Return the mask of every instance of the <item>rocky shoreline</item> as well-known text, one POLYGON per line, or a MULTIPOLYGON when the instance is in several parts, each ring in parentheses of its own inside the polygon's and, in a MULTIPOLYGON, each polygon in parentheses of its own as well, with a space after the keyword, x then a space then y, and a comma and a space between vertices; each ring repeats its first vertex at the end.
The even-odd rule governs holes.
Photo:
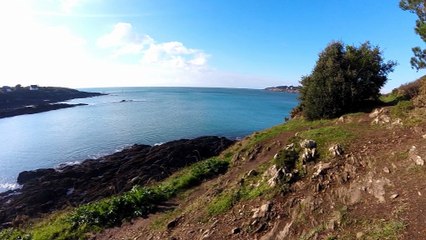
POLYGON ((130 190, 135 185, 144 185, 164 179, 178 170, 195 162, 217 155, 232 144, 231 140, 221 137, 207 136, 189 140, 184 139, 168 142, 158 146, 136 145, 122 151, 96 159, 88 159, 77 165, 65 166, 57 169, 51 168, 20 172, 17 181, 23 188, 0 193, 0 228, 19 224, 21 220, 39 216, 50 211, 63 209, 69 206, 76 206, 130 190))
POLYGON ((74 89, 54 87, 24 87, 18 86, 16 87, 4 87, 0 88, 0 118, 10 117, 27 114, 32 114, 66 108, 87 105, 85 104, 73 104, 61 103, 65 101, 78 98, 85 98, 106 95, 101 93, 79 91, 74 89))
POLYGON ((30 114, 34 114, 44 112, 61 109, 88 105, 83 103, 75 104, 57 103, 55 104, 49 104, 35 105, 18 108, 7 110, 0 111, 0 119, 3 118, 11 117, 16 116, 30 114))

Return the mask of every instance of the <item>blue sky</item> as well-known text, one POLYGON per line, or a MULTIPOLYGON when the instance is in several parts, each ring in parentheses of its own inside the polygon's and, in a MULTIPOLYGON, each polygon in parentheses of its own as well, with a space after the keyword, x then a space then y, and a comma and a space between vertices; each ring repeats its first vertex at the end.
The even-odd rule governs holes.
POLYGON ((405 82, 414 80, 425 73, 410 69, 411 47, 425 45, 414 32, 415 16, 399 9, 397 0, 265 0, 261 1, 249 0, 120 0, 17 0, 0 3, 0 26, 5 37, 0 42, 0 63, 7 70, 0 72, 0 80, 4 85, 31 84, 77 87, 140 86, 192 86, 262 88, 273 85, 297 85, 301 77, 310 73, 321 50, 331 41, 337 40, 356 45, 368 40, 382 49, 386 60, 395 60, 399 63, 384 89, 385 93, 405 82))

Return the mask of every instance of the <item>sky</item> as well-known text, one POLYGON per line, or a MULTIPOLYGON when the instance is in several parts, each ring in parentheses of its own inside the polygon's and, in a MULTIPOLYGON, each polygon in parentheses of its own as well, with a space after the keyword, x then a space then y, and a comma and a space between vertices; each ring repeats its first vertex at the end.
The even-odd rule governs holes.
POLYGON ((310 74, 321 51, 332 41, 340 41, 356 46, 368 40, 382 49, 385 59, 399 62, 382 92, 388 92, 402 84, 416 79, 426 73, 411 69, 409 62, 412 55, 411 47, 425 45, 413 30, 417 16, 399 9, 397 0, 201 0, 15 0, 0 2, 0 85, 24 85, 59 86, 80 88, 95 87, 140 86, 180 86, 258 88, 281 85, 298 85, 302 76, 310 74))

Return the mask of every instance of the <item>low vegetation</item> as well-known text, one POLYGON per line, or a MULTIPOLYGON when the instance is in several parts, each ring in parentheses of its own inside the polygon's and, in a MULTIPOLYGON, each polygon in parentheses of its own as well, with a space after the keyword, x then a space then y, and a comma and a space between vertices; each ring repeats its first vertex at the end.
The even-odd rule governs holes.
POLYGON ((103 228, 109 227, 121 224, 124 220, 140 216, 145 216, 154 211, 159 204, 175 196, 179 193, 194 186, 199 184, 203 181, 226 171, 229 164, 229 159, 225 160, 217 158, 213 158, 197 163, 159 184, 160 185, 145 187, 135 186, 132 190, 123 194, 81 206, 69 212, 57 216, 53 216, 33 226, 26 229, 6 229, 0 232, 0 239, 10 240, 23 239, 41 240, 56 239, 80 239, 85 238, 85 233, 92 231, 97 231, 103 228))

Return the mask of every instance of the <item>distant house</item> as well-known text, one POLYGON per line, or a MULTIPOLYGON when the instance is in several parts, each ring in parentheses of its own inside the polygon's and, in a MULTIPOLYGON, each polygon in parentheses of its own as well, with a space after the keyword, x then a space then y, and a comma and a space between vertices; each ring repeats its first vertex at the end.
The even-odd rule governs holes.
POLYGON ((40 90, 39 89, 38 85, 30 85, 30 86, 29 90, 34 91, 40 90))

